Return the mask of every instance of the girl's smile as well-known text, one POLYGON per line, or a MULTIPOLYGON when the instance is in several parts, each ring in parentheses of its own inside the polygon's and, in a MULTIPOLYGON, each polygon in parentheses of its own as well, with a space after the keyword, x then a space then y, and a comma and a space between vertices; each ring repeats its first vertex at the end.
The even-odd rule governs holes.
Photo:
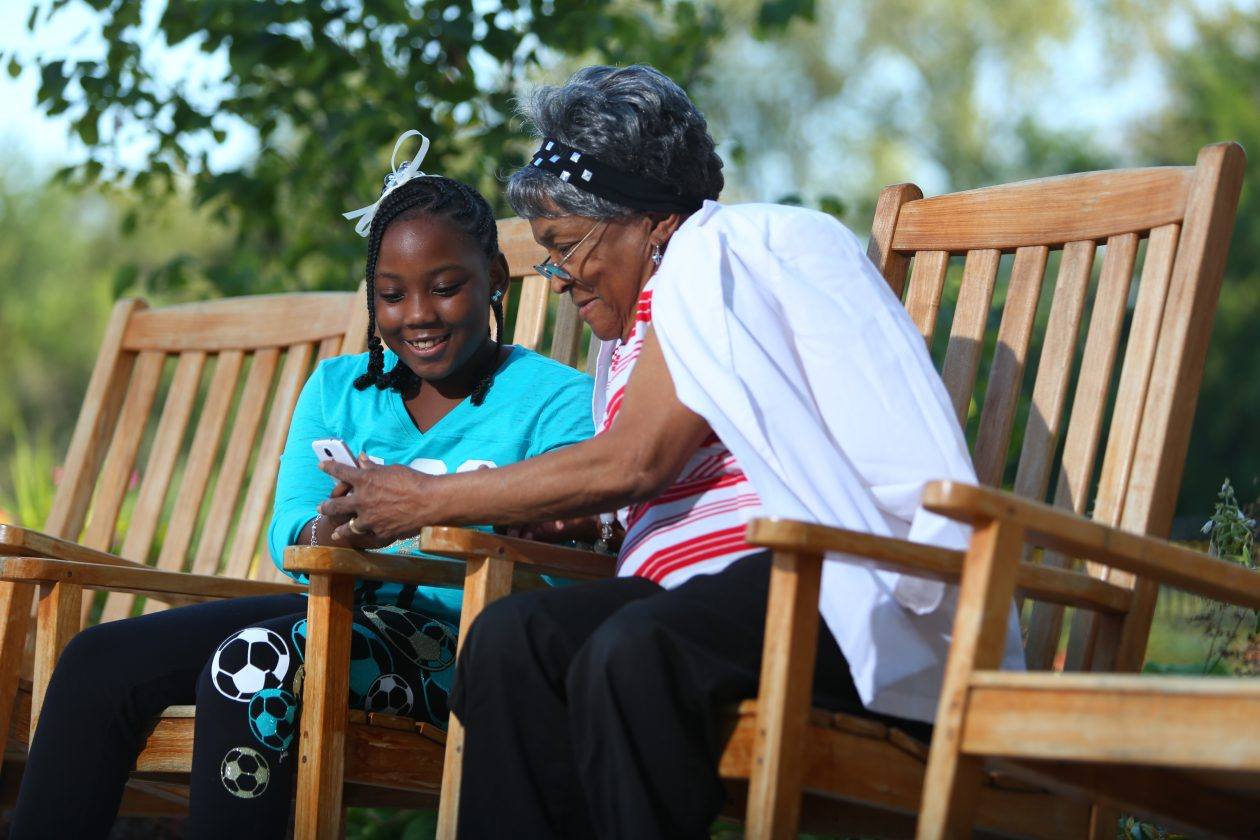
POLYGON ((450 333, 439 336, 409 339, 404 338, 403 343, 421 358, 432 359, 439 355, 449 340, 450 333))
POLYGON ((418 218, 396 220, 387 227, 380 244, 374 280, 376 321, 382 340, 415 375, 451 397, 464 397, 484 373, 495 343, 489 338, 490 294, 506 283, 506 274, 496 263, 492 265, 477 242, 442 217, 426 216, 418 218))

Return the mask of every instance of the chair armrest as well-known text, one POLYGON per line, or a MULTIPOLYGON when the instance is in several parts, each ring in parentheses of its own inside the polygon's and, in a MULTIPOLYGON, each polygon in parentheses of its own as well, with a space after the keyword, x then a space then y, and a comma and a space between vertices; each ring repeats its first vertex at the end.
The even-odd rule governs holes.
POLYGON ((91 549, 74 542, 50 536, 40 532, 14 525, 0 523, 0 555, 14 555, 28 557, 43 557, 110 566, 117 566, 133 568, 150 568, 140 563, 106 552, 91 549))
POLYGON ((464 583, 464 561, 472 558, 491 557, 512 562, 518 571, 578 578, 611 577, 615 572, 615 557, 457 527, 437 526, 423 529, 419 537, 419 550, 451 559, 444 560, 335 547, 291 546, 284 551, 284 567, 287 571, 308 574, 337 575, 399 583, 458 586, 464 583))
POLYGON ((1245 567, 1158 538, 1128 532, 1043 503, 1032 501, 1002 490, 948 481, 927 484, 923 498, 924 508, 967 524, 1002 519, 1022 526, 1029 542, 1075 557, 1084 558, 1218 600, 1260 610, 1260 574, 1245 567))
MULTIPOLYGON (((812 523, 774 518, 761 518, 750 521, 745 536, 749 543, 773 549, 819 554, 830 551, 854 555, 876 569, 957 584, 961 580, 964 555, 962 551, 812 523)), ((1042 601, 1110 613, 1126 613, 1132 601, 1132 592, 1127 588, 1097 579, 1081 572, 1021 562, 1016 584, 1027 596, 1042 601)))
POLYGON ((405 584, 451 586, 462 585, 464 578, 464 566, 462 562, 360 550, 351 548, 324 546, 290 546, 284 550, 283 564, 285 571, 313 576, 341 576, 405 584))
POLYGON ((165 594, 205 598, 228 598, 303 592, 306 588, 300 585, 237 579, 159 570, 147 567, 113 566, 46 558, 0 556, 0 580, 27 583, 70 583, 89 588, 157 595, 165 594))
POLYGON ((419 542, 422 551, 466 559, 478 557, 494 557, 512 562, 520 569, 536 573, 583 579, 598 579, 616 576, 616 556, 499 535, 455 526, 433 526, 422 529, 419 542))

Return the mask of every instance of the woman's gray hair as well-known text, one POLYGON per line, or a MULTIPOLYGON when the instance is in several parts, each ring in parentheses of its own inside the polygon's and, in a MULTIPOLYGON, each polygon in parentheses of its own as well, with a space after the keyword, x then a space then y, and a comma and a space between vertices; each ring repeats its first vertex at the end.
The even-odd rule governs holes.
MULTIPOLYGON (((540 138, 550 137, 623 171, 677 186, 683 195, 716 200, 723 187, 722 163, 703 116, 676 82, 645 64, 625 67, 593 66, 578 71, 563 86, 544 86, 535 91, 518 109, 540 138)), ((538 168, 527 165, 510 176, 506 199, 518 215, 526 219, 574 215, 597 219, 621 218, 642 212, 588 193, 538 168)))

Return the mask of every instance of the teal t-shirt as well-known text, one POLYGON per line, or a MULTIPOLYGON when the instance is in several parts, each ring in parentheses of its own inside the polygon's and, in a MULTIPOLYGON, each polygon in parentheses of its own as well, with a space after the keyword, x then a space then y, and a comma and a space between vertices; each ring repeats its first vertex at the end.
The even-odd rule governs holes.
MULTIPOLYGON (((591 378, 569 367, 517 345, 499 369, 481 407, 465 399, 425 433, 416 429, 398 392, 372 387, 359 392, 352 382, 367 370, 368 354, 336 357, 321 362, 305 385, 297 403, 281 460, 268 539, 273 561, 280 567, 284 548, 292 544, 334 487, 334 480, 320 470, 311 443, 317 439, 340 438, 355 455, 366 451, 377 463, 407 465, 422 472, 436 475, 503 466, 592 437, 591 378)), ((412 608, 457 625, 462 593, 456 588, 404 586, 361 581, 358 597, 412 608)), ((391 369, 398 357, 386 350, 385 370, 391 369)), ((407 552, 407 541, 400 541, 385 551, 407 552)))

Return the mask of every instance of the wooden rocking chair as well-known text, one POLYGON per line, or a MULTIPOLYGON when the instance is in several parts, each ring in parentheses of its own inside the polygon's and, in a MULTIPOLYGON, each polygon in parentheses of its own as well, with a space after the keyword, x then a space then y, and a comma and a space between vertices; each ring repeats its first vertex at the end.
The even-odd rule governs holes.
MULTIPOLYGON (((1064 606, 1076 607, 1064 669, 1074 671, 1137 671, 1143 662, 1159 579, 1221 595, 1245 579, 1242 571, 1142 535, 1166 536, 1170 527, 1242 177, 1242 148, 1230 143, 1204 147, 1195 167, 1091 173, 923 199, 913 187, 890 188, 882 195, 871 252, 893 288, 899 291, 913 257, 906 307, 930 341, 951 255, 967 255, 942 376, 964 419, 985 336, 1000 254, 1015 252, 973 452, 981 487, 944 483, 927 488, 927 507, 976 525, 966 553, 944 551, 799 523, 761 520, 749 526, 755 541, 776 549, 760 696, 732 743, 743 739, 751 778, 748 830, 751 837, 795 837, 802 789, 911 813, 918 806, 924 775, 923 756, 896 758, 896 739, 862 750, 870 761, 854 761, 855 735, 845 727, 809 717, 809 675, 813 669, 821 551, 836 550, 877 560, 881 565, 953 582, 966 570, 933 741, 919 837, 938 837, 943 827, 1039 837, 1115 836, 1115 812, 1024 784, 1008 774, 986 775, 980 755, 1035 757, 1020 742, 1080 744, 1101 732, 1100 720, 1064 714, 1070 685, 1112 685, 1098 678, 997 673, 1012 593, 1035 600, 1026 645, 1028 666, 1043 673, 1054 665, 1064 606), (1035 378, 1013 493, 994 489, 1002 480, 1049 250, 1063 249, 1035 378), (1068 424, 1062 422, 1095 250, 1105 244, 1068 424), (1140 242, 1147 246, 1136 291, 1130 288, 1140 242), (1029 562, 1031 544, 1048 549, 1039 563, 1029 562), (1078 556, 1090 561, 1086 572, 1073 570, 1078 556), (1106 444, 1097 480, 1094 456, 1106 444), (1035 685, 1044 689, 1032 718, 1035 685), (1112 402, 1108 435, 1099 437, 1112 402), (1054 506, 1041 503, 1052 485, 1054 506)), ((1153 776, 1117 778, 1121 790, 1150 786, 1153 776)), ((1171 811, 1189 813, 1188 799, 1164 796, 1171 811)), ((1239 601, 1256 604, 1254 575, 1239 601)), ((1137 765, 1150 737, 1129 746, 1137 765)), ((1238 817, 1238 802, 1221 795, 1230 817, 1238 817)), ((1161 794, 1151 787, 1144 794, 1147 805, 1161 794)))
POLYGON ((1125 612, 1078 622, 1095 644, 1083 671, 1138 671, 1160 583, 1260 611, 1260 573, 1143 534, 1165 535, 1173 509, 1245 163, 1241 148, 1230 144, 1204 149, 1187 192, 1179 243, 1158 331, 1150 334, 1149 375, 1116 410, 1122 438, 1109 446, 1094 520, 987 489, 942 484, 928 488, 925 501, 929 509, 974 525, 976 534, 964 565, 958 612, 927 773, 918 837, 968 836, 975 820, 975 797, 985 758, 1008 772, 1070 795, 1090 798, 1133 811, 1195 836, 1250 837, 1260 836, 1260 679, 1156 677, 1116 674, 999 673, 995 669, 1006 631, 997 618, 1023 571, 1018 564, 1020 544, 1036 544, 1089 562, 1091 574, 1129 589, 1133 600, 1125 612))
MULTIPOLYGON (((103 590, 99 621, 133 615, 137 596, 145 597, 144 611, 203 600, 305 590, 281 575, 259 545, 272 504, 278 461, 298 395, 316 360, 363 350, 367 321, 362 286, 357 293, 302 293, 239 298, 155 309, 138 300, 121 300, 114 308, 69 449, 52 510, 42 532, 0 522, 0 732, 9 732, 0 777, 0 805, 11 806, 47 684, 61 650, 93 612, 83 590, 103 590), (32 629, 32 603, 38 590, 38 608, 32 629), (138 473, 138 488, 128 489, 138 473)), ((550 355, 572 366, 577 362, 582 325, 568 301, 550 301, 544 279, 527 274, 540 256, 525 223, 512 219, 500 224, 501 243, 510 260, 513 342, 536 350, 543 344, 552 315, 550 355)), ((178 814, 186 809, 195 708, 171 706, 156 723, 139 758, 123 804, 125 813, 178 814)), ((387 805, 399 802, 399 792, 388 787, 352 787, 348 802, 387 805)), ((400 722, 379 719, 375 728, 357 715, 364 743, 390 739, 400 722)), ((377 751, 367 750, 368 764, 380 768, 377 751)), ((432 580, 453 582, 449 572, 432 580)))
MULTIPOLYGON (((904 303, 930 345, 936 334, 953 256, 965 256, 941 371, 960 419, 966 422, 987 336, 995 338, 972 451, 979 477, 989 488, 1000 485, 1016 425, 1023 437, 1013 495, 984 491, 999 499, 1053 499, 1059 517, 1093 511, 1092 525, 1119 540, 1115 526, 1145 534, 1167 534, 1238 192, 1242 155, 1235 143, 1205 147, 1195 166, 1094 173, 1018 183, 923 200, 914 185, 891 186, 880 196, 869 253, 892 287, 904 303), (1032 384, 1029 416, 1018 424, 1019 400, 1051 252, 1062 251, 1032 384), (1142 240, 1147 242, 1130 326, 1125 328, 1142 240), (1003 295, 995 295, 1003 254, 1015 254, 1003 295), (1002 307, 995 337, 988 328, 996 298, 1002 307), (1106 248, 1097 282, 1092 273, 1099 245, 1106 248), (1096 480, 1097 455, 1106 443, 1101 478, 1096 480)), ((904 733, 867 719, 809 710, 822 553, 834 549, 889 568, 956 583, 964 566, 964 553, 802 523, 760 520, 749 524, 749 540, 775 550, 760 694, 733 711, 720 769, 737 804, 746 797, 749 838, 792 837, 802 819, 813 830, 881 836, 910 836, 923 788, 928 748, 904 733)), ((440 745, 405 721, 386 739, 365 740, 347 721, 345 668, 354 577, 424 583, 432 573, 406 561, 342 549, 290 548, 284 565, 311 575, 308 655, 331 663, 305 688, 298 795, 298 837, 315 838, 336 834, 346 791, 366 782, 440 795, 439 837, 454 838, 459 788, 479 781, 461 778, 461 729, 452 716, 442 773, 440 745), (392 778, 370 780, 360 771, 371 751, 387 752, 392 778)), ((979 528, 966 558, 1024 555, 1009 584, 1036 603, 1029 623, 1026 654, 1030 667, 1044 671, 1054 664, 1065 606, 1077 609, 1065 668, 1134 670, 1141 664, 1154 598, 1153 585, 1095 568, 1079 572, 1067 558, 1085 552, 1078 543, 1033 563, 1017 531, 979 528)), ((423 549, 467 560, 461 633, 485 604, 537 571, 589 578, 612 573, 607 557, 450 528, 428 528, 420 535, 423 549)), ((1033 837, 1108 836, 1115 832, 1112 813, 999 772, 977 775, 977 824, 989 834, 1033 837)), ((937 489, 942 510, 964 509, 963 487, 937 489)))

